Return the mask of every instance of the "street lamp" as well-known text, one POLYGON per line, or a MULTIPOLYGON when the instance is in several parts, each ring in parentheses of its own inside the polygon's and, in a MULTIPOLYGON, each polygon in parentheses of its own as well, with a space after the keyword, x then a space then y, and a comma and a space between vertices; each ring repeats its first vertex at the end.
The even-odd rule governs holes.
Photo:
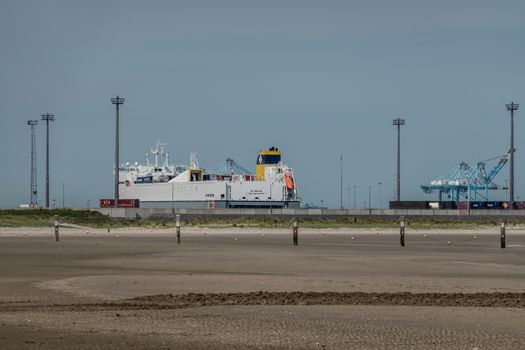
POLYGON ((37 181, 36 158, 36 144, 35 127, 39 122, 36 120, 29 120, 26 124, 30 125, 31 131, 31 178, 30 193, 31 191, 30 203, 31 207, 38 207, 37 189, 37 181))
POLYGON ((340 157, 340 209, 343 209, 343 154, 341 154, 340 157))
POLYGON ((110 99, 112 104, 116 105, 116 118, 115 141, 115 163, 114 167, 115 171, 115 196, 114 194, 115 201, 114 206, 118 208, 119 196, 119 106, 124 103, 124 98, 118 96, 110 99))
POLYGON ((397 183, 396 200, 400 202, 400 127, 404 125, 405 125, 405 120, 403 119, 398 118, 393 120, 393 124, 391 125, 397 126, 397 183))
POLYGON ((379 209, 383 208, 382 207, 382 182, 380 182, 378 183, 379 187, 379 209))
POLYGON ((41 114, 41 119, 45 121, 46 121, 46 200, 45 207, 49 209, 49 123, 50 121, 54 121, 54 115, 50 114, 51 113, 41 114))
POLYGON ((356 197, 357 193, 356 189, 356 185, 353 185, 354 193, 354 201, 353 208, 356 209, 356 197))
POLYGON ((371 210, 371 186, 373 185, 369 184, 368 198, 369 210, 371 210))
POLYGON ((513 101, 509 104, 504 105, 508 111, 510 111, 511 118, 510 143, 511 156, 510 157, 510 191, 509 206, 509 210, 513 210, 514 194, 514 155, 515 151, 514 146, 514 111, 518 110, 520 104, 515 104, 513 101))

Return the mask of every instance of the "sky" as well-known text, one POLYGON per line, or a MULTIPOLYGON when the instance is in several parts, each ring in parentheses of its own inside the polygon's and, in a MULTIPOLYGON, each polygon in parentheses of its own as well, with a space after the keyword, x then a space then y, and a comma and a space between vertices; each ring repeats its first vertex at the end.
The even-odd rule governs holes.
MULTIPOLYGON (((510 117, 504 106, 512 101, 524 104, 515 114, 516 195, 525 199, 525 64, 525 2, 521 0, 453 0, 267 1, 104 1, 0 0, 0 163, 2 167, 0 186, 0 207, 15 207, 30 200, 30 131, 27 120, 39 120, 43 112, 56 115, 50 126, 50 195, 56 206, 83 207, 113 196, 115 109, 109 99, 118 95, 126 98, 121 110, 121 161, 143 162, 145 152, 159 139, 166 144, 171 158, 178 163, 188 163, 190 152, 198 152, 200 166, 214 168, 230 156, 248 169, 254 169, 257 151, 274 145, 282 150, 285 163, 293 168, 302 201, 335 208, 340 206, 340 155, 343 155, 343 205, 353 207, 354 197, 358 207, 364 206, 371 188, 372 207, 384 206, 394 197, 396 166, 396 130, 391 121, 399 116, 407 121, 401 132, 401 197, 405 200, 434 200, 438 195, 424 195, 419 187, 463 161, 475 162, 504 154, 509 149, 510 117)), ((45 124, 40 120, 37 129, 38 200, 45 201, 45 124)), ((509 178, 507 165, 495 179, 501 185, 509 178)), ((495 191, 491 199, 505 199, 505 191, 495 191)))

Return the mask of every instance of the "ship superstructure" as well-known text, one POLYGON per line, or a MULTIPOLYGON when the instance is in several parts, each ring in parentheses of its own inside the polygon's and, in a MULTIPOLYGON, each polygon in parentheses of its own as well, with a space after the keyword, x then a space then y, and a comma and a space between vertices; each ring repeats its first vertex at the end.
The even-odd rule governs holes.
POLYGON ((191 153, 189 166, 179 165, 170 165, 169 160, 169 154, 164 150, 165 144, 157 142, 156 146, 146 154, 146 164, 135 163, 131 165, 127 163, 119 169, 119 195, 121 199, 139 199, 140 207, 151 208, 236 208, 241 207, 264 208, 299 208, 300 204, 293 171, 290 167, 283 164, 281 151, 274 147, 259 152, 257 157, 255 174, 229 158, 217 168, 207 171, 199 166, 197 154, 191 153), (155 157, 155 161, 151 165, 149 157, 152 153, 155 157), (164 162, 159 164, 159 156, 164 158, 164 162))

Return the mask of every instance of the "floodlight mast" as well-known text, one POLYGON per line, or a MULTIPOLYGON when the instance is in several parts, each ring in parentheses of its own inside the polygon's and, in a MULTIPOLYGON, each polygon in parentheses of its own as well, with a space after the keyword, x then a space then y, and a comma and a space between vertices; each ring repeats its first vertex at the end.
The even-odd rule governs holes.
POLYGON ((514 210, 514 155, 515 151, 514 144, 514 111, 518 110, 519 104, 512 102, 510 104, 506 104, 506 108, 510 113, 511 118, 510 131, 510 147, 511 151, 510 160, 510 185, 509 210, 514 210))
POLYGON ((38 207, 37 188, 37 182, 36 159, 36 144, 35 127, 39 122, 36 120, 30 120, 26 123, 31 126, 31 164, 30 199, 30 207, 38 207))
POLYGON ((115 163, 114 167, 115 173, 115 194, 114 196, 115 200, 114 207, 118 207, 119 197, 119 106, 124 103, 124 98, 118 96, 111 99, 111 103, 116 106, 116 118, 115 141, 115 163))
POLYGON ((41 119, 45 121, 46 121, 46 196, 45 207, 49 209, 49 192, 50 194, 49 185, 49 123, 50 121, 54 121, 54 115, 49 113, 46 113, 41 115, 41 119))
POLYGON ((405 125, 405 120, 400 118, 398 118, 393 120, 393 124, 391 125, 397 126, 397 180, 396 201, 400 201, 400 148, 400 127, 404 125, 405 125))

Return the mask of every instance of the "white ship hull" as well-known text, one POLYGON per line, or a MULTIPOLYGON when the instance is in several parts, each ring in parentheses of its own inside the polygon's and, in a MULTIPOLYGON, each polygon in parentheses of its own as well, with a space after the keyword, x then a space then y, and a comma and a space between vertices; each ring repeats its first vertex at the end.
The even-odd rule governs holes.
POLYGON ((173 182, 138 184, 124 183, 120 185, 120 199, 140 199, 140 207, 171 208, 209 208, 240 207, 244 206, 253 207, 274 207, 297 208, 301 205, 299 201, 287 197, 287 191, 281 183, 272 183, 268 181, 241 181, 237 182, 215 181, 198 181, 181 183, 173 182))

